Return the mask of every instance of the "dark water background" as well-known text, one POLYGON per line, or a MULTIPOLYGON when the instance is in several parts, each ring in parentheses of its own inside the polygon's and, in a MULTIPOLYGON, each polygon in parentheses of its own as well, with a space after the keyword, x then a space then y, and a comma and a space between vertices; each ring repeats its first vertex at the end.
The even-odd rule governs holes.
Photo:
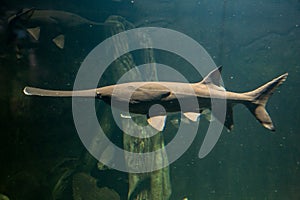
MULTIPOLYGON (((1 123, 0 146, 0 193, 7 195, 11 199, 51 199, 53 186, 62 173, 72 168, 85 151, 75 129, 72 117, 71 99, 39 98, 32 98, 22 95, 23 86, 30 85, 47 88, 72 89, 76 73, 86 55, 99 43, 107 37, 101 27, 83 28, 66 30, 66 44, 63 50, 58 49, 49 40, 44 39, 30 47, 34 53, 28 54, 18 61, 11 46, 7 46, 5 33, 7 17, 22 8, 35 7, 41 9, 52 9, 69 11, 101 23, 111 15, 120 15, 137 26, 161 26, 179 31, 191 37, 203 45, 218 65, 223 65, 223 79, 228 90, 241 92, 251 90, 285 72, 289 72, 288 80, 274 94, 268 104, 267 108, 277 129, 275 133, 269 132, 258 123, 245 107, 237 105, 234 109, 235 128, 230 134, 224 130, 218 143, 211 153, 203 159, 197 157, 208 123, 201 124, 195 141, 186 153, 178 160, 170 166, 172 193, 171 199, 219 199, 300 199, 300 125, 299 105, 300 35, 300 2, 296 0, 235 1, 199 0, 159 0, 111 1, 107 0, 83 1, 33 1, 4 0, 1 4, 0 92, 0 118, 1 123), (64 163, 62 168, 59 163, 64 163)), ((113 187, 124 199, 128 190, 126 174, 111 170, 95 174, 101 185, 113 187)), ((168 56, 158 54, 157 59, 168 64, 168 56)), ((201 76, 191 74, 188 80, 196 82, 201 76)), ((41 37, 52 32, 41 32, 41 37)), ((69 196, 63 199, 73 199, 69 196)))

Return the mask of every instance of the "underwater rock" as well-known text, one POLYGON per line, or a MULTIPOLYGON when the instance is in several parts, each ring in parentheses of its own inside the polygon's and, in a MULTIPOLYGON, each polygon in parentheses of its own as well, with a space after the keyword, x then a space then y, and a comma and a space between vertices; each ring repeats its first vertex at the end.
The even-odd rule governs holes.
POLYGON ((59 178, 53 188, 52 193, 52 199, 54 200, 58 200, 63 198, 64 193, 66 190, 66 189, 70 183, 72 179, 71 178, 73 177, 71 177, 74 172, 75 171, 71 169, 67 169, 59 178))
POLYGON ((9 200, 9 199, 6 195, 0 194, 0 200, 9 200))
POLYGON ((97 185, 97 180, 89 175, 84 173, 78 173, 73 176, 73 186, 72 184, 73 191, 73 199, 76 200, 100 200, 98 199, 105 200, 120 200, 120 197, 118 193, 117 193, 113 190, 106 187, 100 188, 97 185))

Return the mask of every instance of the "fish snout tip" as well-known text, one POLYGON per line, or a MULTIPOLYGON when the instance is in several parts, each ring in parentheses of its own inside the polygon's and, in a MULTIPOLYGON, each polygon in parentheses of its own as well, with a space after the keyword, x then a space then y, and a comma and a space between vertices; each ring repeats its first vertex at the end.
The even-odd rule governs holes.
POLYGON ((286 80, 289 74, 287 73, 289 72, 287 72, 283 74, 276 78, 282 81, 281 82, 287 81, 286 80))
POLYGON ((32 94, 28 91, 28 87, 26 87, 23 89, 23 93, 26 95, 30 95, 32 94))
POLYGON ((289 74, 287 73, 289 72, 287 72, 283 74, 283 78, 285 82, 286 80, 287 79, 289 74))

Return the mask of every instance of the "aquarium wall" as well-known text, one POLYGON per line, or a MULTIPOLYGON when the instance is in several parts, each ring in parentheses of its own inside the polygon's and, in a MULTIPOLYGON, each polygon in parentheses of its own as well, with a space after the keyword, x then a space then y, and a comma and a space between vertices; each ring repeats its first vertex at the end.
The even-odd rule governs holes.
MULTIPOLYGON (((300 177, 299 116, 300 44, 300 0, 235 1, 199 0, 151 0, 35 1, 4 0, 0 7, 0 118, 1 123, 0 142, 0 199, 22 200, 27 199, 122 199, 169 199, 173 200, 224 199, 300 199, 300 177), (186 148, 183 154, 171 163, 164 165, 172 157, 165 148, 175 137, 181 125, 187 123, 193 126, 194 122, 185 118, 179 113, 168 113, 162 131, 149 139, 128 136, 115 120, 110 106, 98 96, 92 97, 97 119, 106 137, 119 148, 140 154, 162 150, 151 163, 159 168, 152 171, 138 173, 118 169, 112 158, 124 159, 126 167, 130 166, 126 153, 116 156, 115 152, 103 145, 103 138, 97 136, 100 130, 92 126, 92 116, 83 117, 82 125, 87 134, 95 134, 89 140, 88 149, 82 139, 77 126, 79 122, 74 121, 74 109, 77 105, 72 98, 29 96, 22 90, 27 86, 49 89, 72 91, 79 71, 89 55, 97 46, 115 35, 131 30, 150 27, 161 28, 182 34, 205 49, 212 65, 207 67, 221 67, 221 86, 228 91, 239 93, 249 92, 288 72, 288 77, 280 87, 271 91, 273 95, 265 105, 275 127, 275 132, 263 127, 251 112, 240 98, 233 101, 233 129, 223 128, 216 143, 208 154, 200 159, 199 151, 212 121, 218 119, 202 111, 211 109, 211 103, 206 104, 197 111, 202 112, 195 129, 195 137, 189 146, 182 142, 175 150, 186 148), (106 157, 95 157, 92 152, 105 153, 106 157)), ((159 66, 167 66, 179 73, 190 83, 200 82, 210 71, 205 65, 201 75, 189 60, 189 56, 201 61, 206 59, 200 51, 184 51, 186 47, 185 40, 172 40, 173 35, 162 35, 162 44, 179 44, 176 52, 187 52, 186 58, 165 49, 154 48, 156 39, 145 33, 137 43, 146 49, 132 49, 130 38, 114 41, 113 46, 106 47, 107 53, 112 49, 116 54, 110 56, 114 59, 99 78, 95 86, 100 87, 117 84, 124 74, 137 66, 150 63, 151 67, 132 72, 128 80, 141 81, 179 81, 174 76, 158 71, 159 66), (118 56, 123 51, 127 53, 118 56)), ((123 116, 122 126, 129 132, 147 135, 146 127, 148 114, 137 117, 123 116), (125 122, 130 118, 138 125, 138 130, 125 122)), ((85 76, 86 84, 80 89, 93 89, 87 87, 94 74, 85 76)), ((193 133, 186 131, 181 137, 184 142, 193 133)), ((79 97, 80 106, 92 100, 79 97)), ((149 102, 160 103, 152 95, 149 102)), ((95 58, 100 63, 103 54, 95 58)))

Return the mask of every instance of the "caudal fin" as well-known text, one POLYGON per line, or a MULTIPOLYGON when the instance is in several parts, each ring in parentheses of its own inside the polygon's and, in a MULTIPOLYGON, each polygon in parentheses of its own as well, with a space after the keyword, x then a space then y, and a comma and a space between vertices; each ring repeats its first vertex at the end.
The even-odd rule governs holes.
POLYGON ((275 129, 271 119, 268 113, 265 108, 266 105, 270 96, 274 93, 275 89, 283 83, 286 79, 289 73, 285 73, 260 87, 250 92, 244 93, 247 95, 252 97, 252 101, 244 102, 247 107, 260 123, 266 128, 272 131, 275 131, 275 129))

